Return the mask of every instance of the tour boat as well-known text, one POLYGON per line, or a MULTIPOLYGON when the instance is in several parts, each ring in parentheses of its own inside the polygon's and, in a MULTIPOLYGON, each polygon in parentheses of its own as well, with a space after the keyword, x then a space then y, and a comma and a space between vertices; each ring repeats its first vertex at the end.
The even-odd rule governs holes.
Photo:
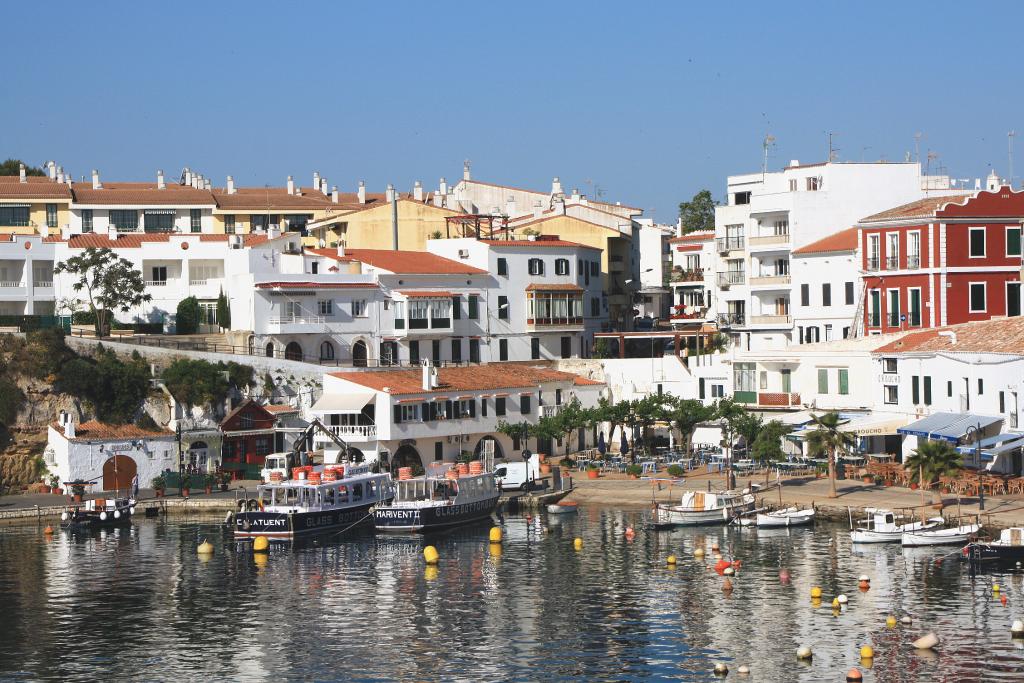
POLYGON ((943 522, 943 518, 932 518, 924 522, 912 522, 901 524, 897 523, 895 514, 890 510, 866 508, 869 517, 855 529, 850 530, 853 543, 878 543, 901 542, 904 532, 918 532, 938 528, 943 522))
POLYGON ((981 528, 979 524, 967 524, 956 527, 906 532, 902 533, 901 544, 905 547, 911 547, 958 544, 964 543, 976 534, 981 528))
POLYGON ((263 536, 273 541, 289 541, 301 536, 348 528, 371 519, 373 506, 390 501, 394 494, 394 482, 388 473, 373 473, 368 465, 356 464, 293 467, 292 479, 284 480, 279 476, 257 488, 258 499, 243 501, 246 509, 232 514, 235 539, 245 539, 263 536))
POLYGON ((812 524, 816 514, 814 509, 799 509, 795 507, 791 507, 785 509, 756 514, 756 526, 759 528, 769 528, 786 527, 806 525, 812 524))
POLYGON ((61 527, 67 529, 87 529, 119 526, 130 524, 132 516, 135 512, 136 502, 134 498, 126 497, 110 499, 91 499, 68 507, 61 515, 61 527))
POLYGON ((550 514, 564 514, 577 512, 578 508, 578 503, 574 502, 564 502, 553 503, 546 506, 547 512, 550 514))
POLYGON ((708 492, 700 491, 687 491, 683 493, 680 505, 660 504, 655 505, 654 526, 659 527, 690 526, 728 523, 735 515, 753 508, 755 501, 754 496, 748 489, 742 492, 736 491, 708 492))
POLYGON ((426 532, 473 522, 487 518, 496 510, 500 496, 500 490, 492 472, 481 472, 469 474, 460 474, 451 469, 445 476, 423 476, 398 480, 395 498, 388 504, 376 506, 374 513, 374 522, 377 530, 382 531, 426 532))
POLYGON ((1024 563, 1024 527, 1011 527, 1001 530, 999 539, 986 542, 976 541, 967 545, 963 550, 964 557, 973 564, 1019 564, 1024 563))

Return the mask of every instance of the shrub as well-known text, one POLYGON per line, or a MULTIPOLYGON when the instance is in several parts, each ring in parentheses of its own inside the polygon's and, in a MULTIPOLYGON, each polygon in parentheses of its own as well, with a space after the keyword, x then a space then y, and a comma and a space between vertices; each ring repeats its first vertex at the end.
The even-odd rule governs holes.
POLYGON ((667 468, 667 472, 671 477, 676 478, 681 478, 685 475, 685 471, 680 465, 676 464, 672 464, 667 468))
POLYGON ((201 311, 198 300, 193 296, 180 301, 176 310, 176 333, 180 335, 194 334, 198 329, 199 323, 201 319, 201 311))
POLYGON ((639 477, 643 473, 643 469, 641 465, 635 464, 631 464, 626 467, 626 473, 631 476, 639 477))
POLYGON ((163 475, 158 475, 151 480, 151 487, 155 490, 166 490, 166 480, 163 475))
POLYGON ((150 369, 141 357, 132 359, 126 362, 119 359, 112 351, 99 351, 95 359, 76 357, 63 365, 55 383, 57 390, 86 400, 92 405, 99 421, 122 424, 129 422, 149 392, 150 369))

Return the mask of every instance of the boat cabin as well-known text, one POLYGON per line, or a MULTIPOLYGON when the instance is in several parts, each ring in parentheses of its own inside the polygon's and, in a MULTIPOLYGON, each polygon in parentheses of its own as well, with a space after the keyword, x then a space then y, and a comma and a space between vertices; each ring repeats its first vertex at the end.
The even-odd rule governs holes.
POLYGON ((359 505, 366 505, 391 499, 391 488, 389 476, 385 474, 374 474, 362 473, 334 481, 315 483, 305 480, 290 480, 285 482, 265 484, 258 487, 258 496, 265 512, 276 512, 320 511, 359 505))
POLYGON ((494 477, 490 472, 478 475, 462 476, 457 479, 420 477, 396 482, 397 488, 394 504, 407 503, 411 504, 428 501, 456 501, 460 503, 486 498, 494 495, 497 489, 494 477))
POLYGON ((1009 527, 1011 528, 1002 529, 1000 533, 999 543, 1003 545, 1014 546, 1020 546, 1024 545, 1024 527, 1009 527))

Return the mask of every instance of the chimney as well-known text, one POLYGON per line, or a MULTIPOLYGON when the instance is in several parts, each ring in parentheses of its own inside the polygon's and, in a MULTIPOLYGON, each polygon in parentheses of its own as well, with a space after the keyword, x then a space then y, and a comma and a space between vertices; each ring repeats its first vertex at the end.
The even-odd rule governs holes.
POLYGON ((798 167, 800 164, 799 160, 795 159, 791 159, 789 163, 789 167, 798 167))
POLYGON ((389 183, 386 189, 386 199, 389 203, 395 201, 395 193, 393 185, 389 183))
POLYGON ((65 181, 65 175, 64 170, 61 165, 57 170, 57 182, 63 184, 65 181))
POLYGON ((204 178, 204 189, 208 191, 212 190, 212 180, 208 178, 204 178))
POLYGON ((184 178, 184 186, 191 186, 192 182, 192 174, 190 168, 186 167, 183 172, 184 178))
POLYGON ((56 165, 55 161, 51 161, 47 162, 47 173, 50 180, 56 180, 56 165))
POLYGON ((27 179, 26 168, 22 162, 19 166, 19 183, 27 183, 27 179))
POLYGON ((534 205, 533 212, 534 218, 541 218, 543 211, 543 207, 541 201, 537 200, 534 205))
POLYGON ((358 201, 361 205, 366 203, 366 196, 365 183, 361 180, 359 183, 357 194, 358 194, 358 201))
POLYGON ((417 180, 414 184, 413 192, 413 196, 416 201, 421 202, 423 201, 423 190, 421 182, 417 180))
POLYGON ((294 181, 293 176, 289 175, 287 178, 287 192, 290 196, 295 194, 295 185, 294 181))
POLYGON ((506 201, 506 205, 505 214, 510 217, 515 216, 517 208, 515 199, 514 195, 510 195, 506 201))
POLYGON ((398 213, 398 196, 393 186, 394 185, 388 184, 388 200, 391 205, 392 242, 392 249, 396 251, 399 249, 399 236, 398 213))
POLYGON ((166 189, 164 174, 162 170, 157 170, 157 188, 160 190, 166 189))
POLYGON ((345 246, 343 241, 339 241, 336 248, 337 250, 337 256, 341 257, 345 257, 345 246))
POLYGON ((991 192, 998 191, 1002 184, 1000 179, 993 169, 986 179, 986 189, 991 192))
POLYGON ((226 187, 227 194, 232 195, 236 193, 233 177, 231 175, 227 176, 226 187))
POLYGON ((463 167, 463 180, 471 180, 470 161, 465 159, 463 167))
POLYGON ((320 182, 320 175, 318 171, 313 171, 313 179, 312 186, 317 189, 320 188, 321 183, 320 182))
POLYGON ((328 183, 326 178, 322 178, 321 180, 321 184, 320 189, 322 194, 327 195, 328 193, 328 183))
POLYGON ((431 369, 430 360, 424 360, 422 366, 422 376, 421 387, 423 391, 428 391, 432 389, 431 369))
POLYGON ((72 415, 69 414, 68 413, 64 431, 66 438, 71 439, 75 438, 76 433, 74 419, 72 415))
POLYGON ((339 191, 336 185, 332 186, 331 195, 331 201, 336 204, 339 203, 339 191))
POLYGON ((553 178, 551 193, 553 195, 560 195, 564 194, 564 192, 558 176, 553 178))
POLYGON ((575 202, 579 202, 581 196, 578 188, 573 188, 571 195, 571 200, 575 202))
POLYGON ((445 177, 441 177, 439 184, 439 192, 442 196, 446 196, 448 193, 448 187, 445 177))
POLYGON ((98 170, 94 169, 92 171, 92 188, 96 190, 101 189, 102 187, 98 170))

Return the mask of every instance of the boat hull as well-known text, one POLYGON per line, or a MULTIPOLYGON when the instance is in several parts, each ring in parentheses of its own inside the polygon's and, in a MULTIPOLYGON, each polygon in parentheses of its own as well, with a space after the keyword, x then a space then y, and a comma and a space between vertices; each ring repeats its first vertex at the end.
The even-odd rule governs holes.
POLYGON ((971 543, 964 548, 966 559, 973 564, 994 565, 1015 565, 1024 562, 1024 545, 1008 545, 997 543, 971 543))
POLYGON ((337 530, 371 520, 372 503, 349 507, 318 511, 288 513, 280 512, 251 511, 237 513, 234 520, 234 538, 245 539, 262 536, 275 541, 286 541, 294 538, 337 530))
POLYGON ((426 532, 476 522, 490 517, 497 507, 500 496, 496 495, 492 497, 466 503, 447 505, 402 506, 378 506, 374 513, 374 524, 377 531, 394 532, 426 532))
POLYGON ((936 528, 938 523, 931 522, 927 523, 915 523, 899 527, 893 530, 879 531, 871 529, 857 529, 851 532, 852 542, 858 544, 887 543, 902 542, 903 533, 923 531, 936 528))
POLYGON ((813 523, 815 516, 813 509, 786 514, 758 514, 756 517, 756 524, 758 528, 783 528, 797 526, 805 526, 813 523))
POLYGON ((724 507, 710 510, 695 510, 665 505, 658 505, 656 509, 655 522, 658 525, 689 526, 716 525, 728 523, 731 516, 728 508, 724 507))
POLYGON ((918 547, 948 545, 959 545, 967 542, 980 528, 976 525, 951 529, 942 529, 930 531, 906 532, 902 534, 901 543, 903 547, 918 547))
POLYGON ((578 508, 575 503, 570 504, 558 503, 547 505, 546 509, 549 514, 569 514, 577 512, 578 508))

